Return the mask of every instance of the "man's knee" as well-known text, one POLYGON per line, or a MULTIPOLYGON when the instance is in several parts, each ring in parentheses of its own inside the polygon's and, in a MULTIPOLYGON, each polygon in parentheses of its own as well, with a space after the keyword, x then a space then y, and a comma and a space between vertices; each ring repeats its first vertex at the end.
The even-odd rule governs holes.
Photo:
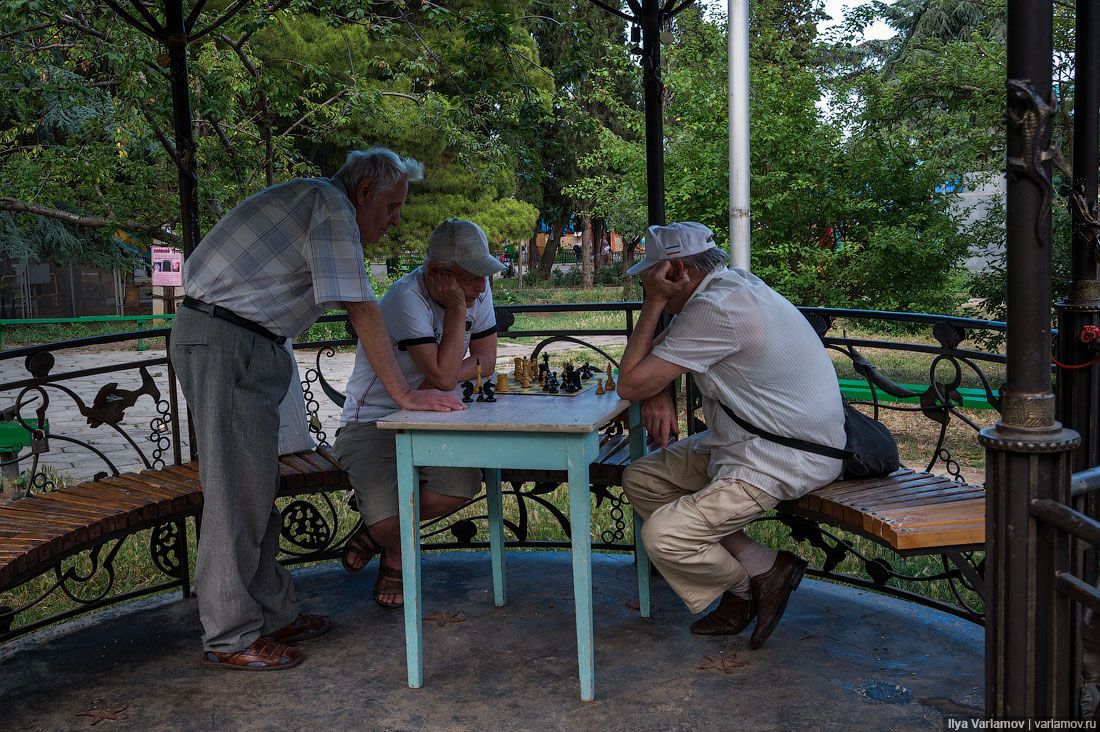
POLYGON ((669 512, 659 509, 643 522, 641 533, 643 544, 648 554, 652 557, 657 557, 671 562, 685 558, 693 553, 684 538, 676 533, 675 528, 668 520, 669 512))

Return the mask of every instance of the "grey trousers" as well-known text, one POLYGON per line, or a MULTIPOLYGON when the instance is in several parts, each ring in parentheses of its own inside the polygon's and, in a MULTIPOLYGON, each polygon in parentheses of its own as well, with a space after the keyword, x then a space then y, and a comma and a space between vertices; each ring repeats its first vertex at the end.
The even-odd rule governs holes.
POLYGON ((281 521, 273 503, 278 489, 278 405, 288 389, 291 370, 290 358, 283 347, 242 327, 184 307, 178 314, 171 335, 171 358, 190 410, 197 448, 204 499, 195 581, 205 651, 232 652, 246 648, 263 633, 274 631, 292 622, 299 612, 290 574, 276 561, 281 521))

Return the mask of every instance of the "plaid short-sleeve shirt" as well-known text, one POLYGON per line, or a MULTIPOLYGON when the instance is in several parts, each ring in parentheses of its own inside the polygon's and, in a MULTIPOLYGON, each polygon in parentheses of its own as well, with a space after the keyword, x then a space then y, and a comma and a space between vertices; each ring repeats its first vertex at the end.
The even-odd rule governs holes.
POLYGON ((294 337, 304 333, 327 308, 338 307, 342 301, 375 301, 367 273, 354 209, 341 183, 334 179, 298 179, 270 187, 246 199, 225 216, 208 233, 184 264, 184 285, 187 296, 227 308, 281 336, 294 337))

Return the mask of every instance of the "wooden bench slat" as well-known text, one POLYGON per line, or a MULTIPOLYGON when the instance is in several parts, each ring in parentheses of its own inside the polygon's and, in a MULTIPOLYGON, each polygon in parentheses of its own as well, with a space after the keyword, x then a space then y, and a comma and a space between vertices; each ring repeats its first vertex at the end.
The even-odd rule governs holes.
POLYGON ((293 454, 289 455, 285 455, 280 458, 280 463, 293 469, 297 472, 301 479, 301 485, 313 487, 323 484, 323 472, 303 459, 293 454))
POLYGON ((983 492, 976 492, 973 488, 966 490, 957 489, 951 484, 940 484, 937 490, 904 497, 896 497, 892 500, 877 502, 868 501, 863 505, 850 505, 844 507, 844 520, 854 524, 858 526, 865 516, 876 516, 902 513, 911 508, 920 508, 934 505, 947 504, 984 496, 983 492))
POLYGON ((191 506, 201 506, 202 502, 201 488, 197 483, 189 484, 180 484, 162 479, 158 476, 141 473, 136 474, 127 474, 119 478, 145 486, 152 490, 161 492, 165 497, 182 498, 191 506))
POLYGON ((102 533, 108 533, 120 530, 126 527, 129 521, 128 515, 129 511, 114 505, 109 505, 95 497, 91 497, 66 490, 66 493, 59 493, 51 499, 63 505, 89 509, 99 512, 95 519, 103 528, 102 533))
POLYGON ((150 520, 156 518, 156 505, 149 502, 146 498, 127 489, 108 486, 100 486, 94 483, 90 484, 86 483, 65 488, 65 494, 75 496, 79 495, 95 500, 101 501, 105 506, 118 508, 128 516, 128 521, 135 522, 150 520))
POLYGON ((829 499, 848 506, 857 507, 882 504, 894 500, 907 500, 917 496, 937 493, 950 488, 958 484, 940 479, 930 475, 927 479, 890 484, 859 493, 851 494, 838 498, 829 499))
MULTIPOLYGON (((930 486, 926 489, 915 491, 907 491, 895 496, 888 496, 876 502, 867 504, 865 508, 872 508, 889 509, 893 507, 898 507, 908 504, 919 504, 929 500, 968 495, 976 497, 984 495, 984 491, 974 486, 958 483, 930 486)), ((854 507, 865 507, 856 503, 854 507)))
POLYGON ((127 489, 133 492, 147 496, 147 500, 151 502, 156 509, 156 518, 169 517, 186 510, 190 506, 186 495, 166 495, 164 490, 149 486, 125 476, 114 478, 104 479, 98 482, 108 485, 127 489))
POLYGON ((201 484, 197 477, 187 477, 171 473, 164 469, 145 470, 135 474, 127 474, 127 476, 153 485, 182 493, 192 493, 196 491, 201 491, 201 484))
POLYGON ((342 470, 315 451, 310 450, 301 452, 295 454, 296 457, 308 463, 322 474, 322 484, 326 484, 337 482, 342 479, 342 470))
POLYGON ((805 495, 799 499, 806 507, 827 514, 832 511, 834 506, 842 506, 845 499, 854 500, 857 496, 866 495, 876 495, 878 491, 893 489, 902 489, 910 483, 919 483, 927 478, 916 474, 903 475, 905 476, 889 477, 873 481, 869 481, 863 486, 855 485, 849 482, 842 491, 832 490, 835 483, 805 495))

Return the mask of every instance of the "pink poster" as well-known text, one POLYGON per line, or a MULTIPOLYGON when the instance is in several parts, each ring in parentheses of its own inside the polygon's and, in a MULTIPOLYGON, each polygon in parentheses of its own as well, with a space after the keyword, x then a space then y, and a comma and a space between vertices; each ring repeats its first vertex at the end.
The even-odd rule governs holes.
POLYGON ((159 247, 153 246, 152 251, 152 285, 157 286, 177 287, 182 286, 182 269, 183 255, 180 249, 172 247, 159 247))

